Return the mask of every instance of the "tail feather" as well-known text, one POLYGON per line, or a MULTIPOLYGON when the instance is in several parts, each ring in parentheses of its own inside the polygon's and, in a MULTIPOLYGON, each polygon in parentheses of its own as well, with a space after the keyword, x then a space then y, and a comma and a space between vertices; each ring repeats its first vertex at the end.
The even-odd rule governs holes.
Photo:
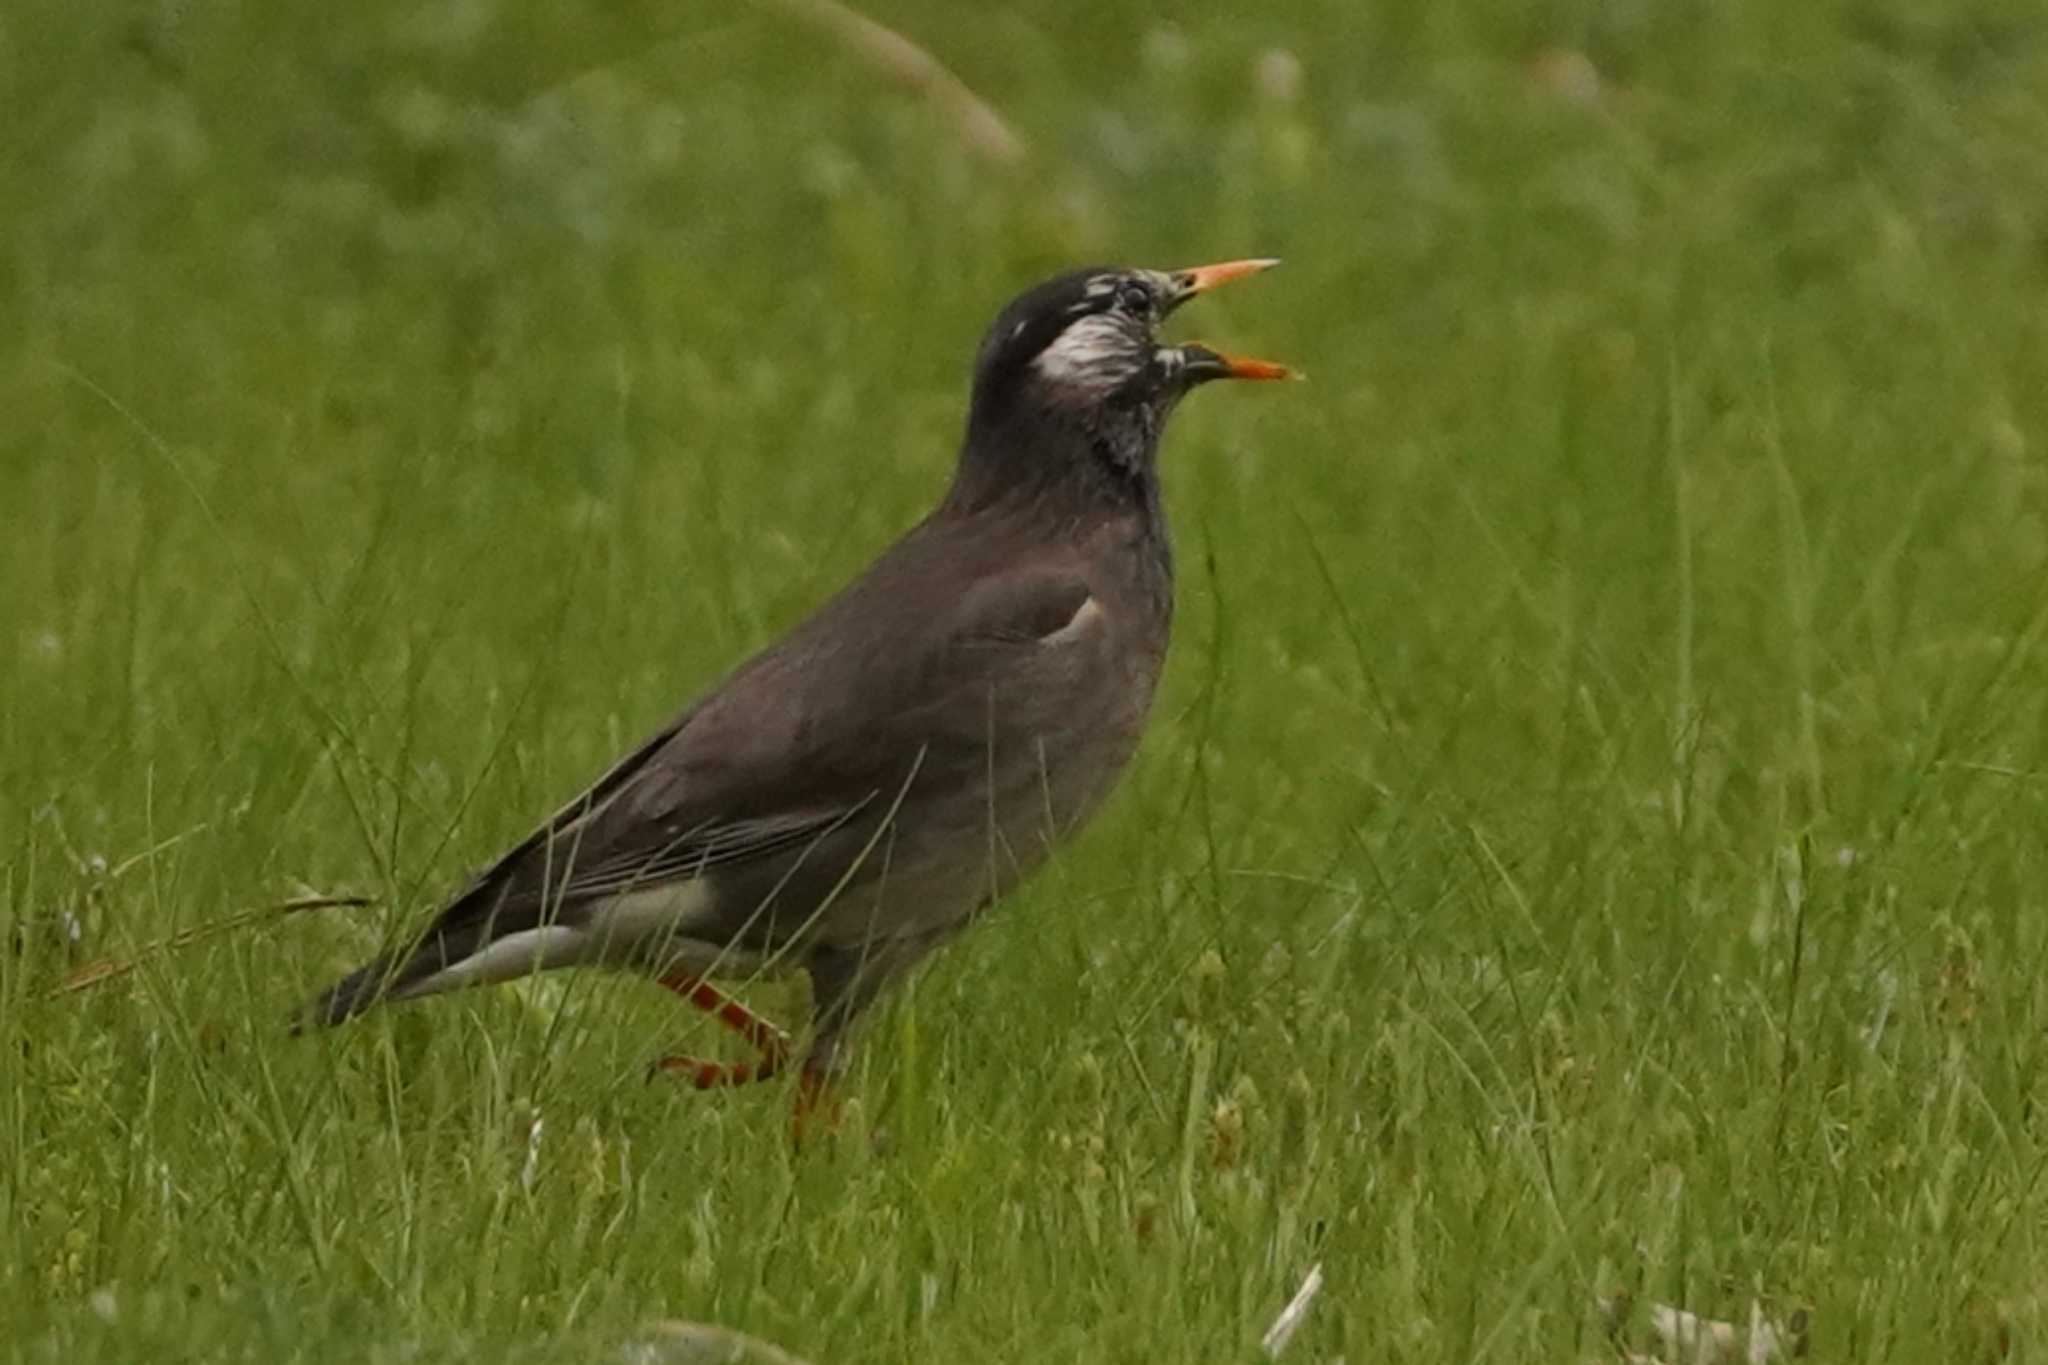
POLYGON ((434 977, 486 946, 492 936, 487 922, 470 925, 437 924, 421 941, 377 956, 307 1002, 296 1013, 290 1031, 296 1035, 312 1028, 333 1027, 387 1000, 402 999, 417 993, 434 977))
POLYGON ((576 925, 542 919, 542 902, 532 898, 509 899, 479 887, 452 904, 416 942, 374 958, 308 1002, 295 1017, 292 1033, 340 1024, 382 1002, 519 978, 540 970, 571 965, 587 959, 593 940, 576 925))

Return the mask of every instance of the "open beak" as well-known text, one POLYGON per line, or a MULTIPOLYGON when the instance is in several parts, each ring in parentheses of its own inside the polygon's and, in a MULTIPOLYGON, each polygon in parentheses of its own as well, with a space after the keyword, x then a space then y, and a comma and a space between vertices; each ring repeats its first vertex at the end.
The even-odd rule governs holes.
MULTIPOLYGON (((1295 372, 1277 363, 1226 354, 1196 342, 1179 348, 1183 363, 1183 380, 1190 386, 1216 379, 1278 380, 1296 377, 1295 372)), ((1223 284, 1265 271, 1280 263, 1275 258, 1251 258, 1195 267, 1167 273, 1173 290, 1161 310, 1167 314, 1188 300, 1223 284)))
POLYGON ((1168 276, 1175 292, 1166 302, 1166 311, 1170 311, 1191 298, 1226 283, 1265 271, 1279 263, 1277 258, 1252 258, 1201 266, 1170 272, 1168 276))
POLYGON ((1183 362, 1181 373, 1186 384, 1192 385, 1219 379, 1231 379, 1269 381, 1299 378, 1298 372, 1274 362, 1222 353, 1199 343, 1191 343, 1178 348, 1183 362))

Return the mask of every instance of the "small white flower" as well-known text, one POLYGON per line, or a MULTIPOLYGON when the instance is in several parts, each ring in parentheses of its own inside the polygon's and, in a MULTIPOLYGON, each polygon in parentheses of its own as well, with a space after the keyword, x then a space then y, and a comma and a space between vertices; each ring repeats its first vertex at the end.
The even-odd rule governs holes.
POLYGON ((537 1179, 539 1157, 544 1127, 544 1118, 537 1111, 530 1124, 527 1139, 527 1151, 520 1178, 522 1189, 531 1194, 537 1179))

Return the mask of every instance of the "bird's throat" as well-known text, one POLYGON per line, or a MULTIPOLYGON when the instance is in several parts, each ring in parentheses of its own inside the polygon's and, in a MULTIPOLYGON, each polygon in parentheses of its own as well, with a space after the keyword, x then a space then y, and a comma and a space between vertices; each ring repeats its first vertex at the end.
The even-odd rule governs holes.
POLYGON ((1151 408, 1106 406, 1085 412, 1055 409, 1014 410, 998 415, 977 412, 970 423, 946 506, 957 511, 976 511, 1001 503, 1034 505, 1053 515, 1096 517, 1106 512, 1136 511, 1150 518, 1159 514, 1156 462, 1160 416, 1151 408))

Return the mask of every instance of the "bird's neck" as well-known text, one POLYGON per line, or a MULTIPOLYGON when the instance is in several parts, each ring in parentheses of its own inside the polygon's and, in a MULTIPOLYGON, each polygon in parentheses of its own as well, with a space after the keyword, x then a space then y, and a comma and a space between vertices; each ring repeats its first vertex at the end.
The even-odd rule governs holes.
POLYGON ((1056 408, 1033 408, 992 414, 978 411, 970 418, 955 477, 943 508, 956 513, 972 513, 1002 505, 1038 510, 1056 518, 1136 512, 1163 530, 1155 458, 1159 435, 1157 416, 1147 409, 1078 412, 1056 408))

